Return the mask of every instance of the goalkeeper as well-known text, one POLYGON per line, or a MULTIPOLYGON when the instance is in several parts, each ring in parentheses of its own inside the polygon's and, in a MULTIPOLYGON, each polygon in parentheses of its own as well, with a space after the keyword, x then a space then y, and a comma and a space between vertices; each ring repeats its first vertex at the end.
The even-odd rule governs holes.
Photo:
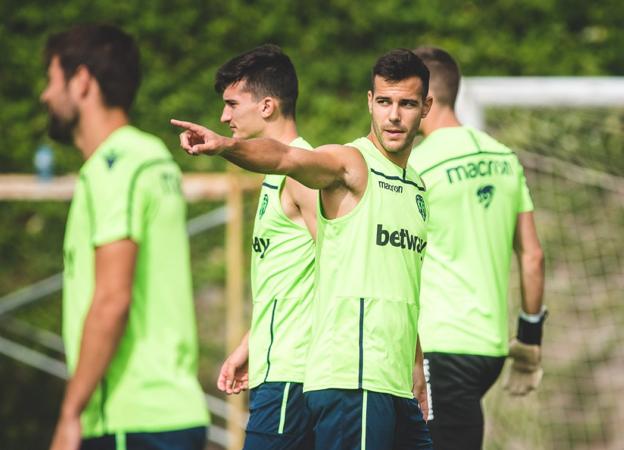
POLYGON ((423 47, 413 51, 426 63, 431 75, 430 92, 433 98, 432 110, 419 126, 425 138, 412 152, 409 162, 422 176, 428 188, 431 211, 428 248, 422 271, 421 312, 419 320, 430 398, 429 425, 436 450, 457 449, 467 450, 482 448, 484 419, 480 400, 499 377, 507 354, 514 360, 504 387, 513 395, 524 395, 537 387, 543 374, 539 364, 542 329, 545 314, 542 302, 544 280, 543 255, 534 223, 532 202, 521 165, 513 152, 483 132, 461 125, 454 112, 460 77, 459 67, 449 54, 440 49, 423 47), (517 255, 521 276, 522 307, 518 321, 517 338, 508 345, 507 289, 512 248, 517 255))

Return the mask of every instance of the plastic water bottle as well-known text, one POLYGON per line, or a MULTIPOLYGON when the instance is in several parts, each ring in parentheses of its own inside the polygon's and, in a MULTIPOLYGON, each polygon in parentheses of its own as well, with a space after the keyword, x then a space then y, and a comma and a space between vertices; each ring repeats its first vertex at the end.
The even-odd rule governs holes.
POLYGON ((41 144, 37 149, 35 153, 34 160, 34 165, 37 171, 38 178, 42 181, 50 181, 53 175, 54 158, 52 149, 46 144, 41 144))

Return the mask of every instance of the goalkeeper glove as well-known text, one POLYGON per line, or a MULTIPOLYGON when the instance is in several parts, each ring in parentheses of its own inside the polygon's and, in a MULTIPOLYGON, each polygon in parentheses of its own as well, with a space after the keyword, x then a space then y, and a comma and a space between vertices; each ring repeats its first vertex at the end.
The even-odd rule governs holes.
POLYGON ((542 309, 539 315, 529 316, 521 312, 518 322, 518 329, 517 338, 510 343, 509 356, 512 360, 511 366, 507 373, 503 386, 511 395, 523 396, 536 389, 539 385, 543 375, 543 370, 541 366, 541 344, 543 323, 547 315, 546 309, 542 309))

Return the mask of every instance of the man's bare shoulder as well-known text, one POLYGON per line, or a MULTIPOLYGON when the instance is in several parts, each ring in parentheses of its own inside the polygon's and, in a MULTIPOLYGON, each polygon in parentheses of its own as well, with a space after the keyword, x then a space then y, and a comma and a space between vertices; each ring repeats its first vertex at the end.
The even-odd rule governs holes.
POLYGON ((365 159, 358 149, 349 145, 330 144, 316 148, 314 152, 322 153, 338 161, 343 168, 344 175, 341 183, 330 186, 326 189, 327 193, 331 191, 345 189, 356 194, 357 198, 362 193, 366 185, 368 168, 365 159))

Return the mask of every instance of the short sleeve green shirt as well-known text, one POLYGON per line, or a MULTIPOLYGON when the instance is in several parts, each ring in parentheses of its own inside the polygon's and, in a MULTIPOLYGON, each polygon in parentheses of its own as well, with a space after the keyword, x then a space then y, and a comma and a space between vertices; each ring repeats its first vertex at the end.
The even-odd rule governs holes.
POLYGON ((418 171, 427 185, 431 215, 428 230, 428 252, 422 268, 420 331, 423 351, 498 356, 507 354, 508 330, 507 293, 513 238, 518 214, 532 210, 533 206, 521 164, 512 151, 483 132, 467 127, 454 127, 436 130, 414 149, 410 158, 410 165, 418 171))
POLYGON ((118 432, 171 430, 207 424, 207 415, 203 393, 197 381, 197 345, 186 221, 186 205, 181 192, 181 173, 162 141, 131 126, 124 126, 111 134, 81 168, 65 231, 64 250, 63 332, 69 371, 73 373, 78 361, 84 320, 92 301, 95 284, 95 249, 118 240, 132 239, 139 247, 135 269, 130 314, 124 335, 103 379, 94 393, 82 415, 83 435, 89 437, 118 432))

